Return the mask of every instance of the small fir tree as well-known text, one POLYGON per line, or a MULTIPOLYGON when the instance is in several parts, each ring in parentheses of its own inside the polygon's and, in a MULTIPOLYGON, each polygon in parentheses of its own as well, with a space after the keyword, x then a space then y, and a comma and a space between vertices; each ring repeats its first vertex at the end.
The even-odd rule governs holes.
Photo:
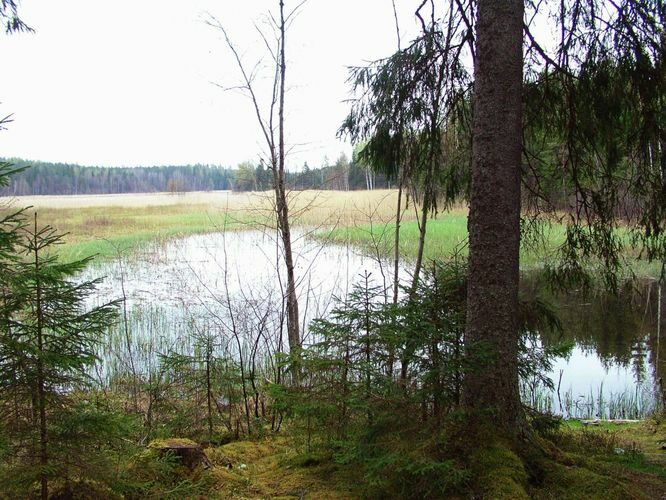
POLYGON ((39 228, 36 213, 33 225, 21 228, 22 234, 15 247, 23 258, 18 262, 11 253, 3 261, 7 271, 3 277, 3 317, 0 347, 0 388, 5 406, 11 399, 13 428, 9 429, 14 447, 14 483, 22 481, 27 485, 39 479, 42 498, 49 498, 49 481, 53 478, 63 478, 66 485, 70 472, 67 467, 73 462, 62 454, 68 449, 65 442, 73 437, 57 430, 67 426, 66 421, 76 414, 71 411, 77 399, 73 396, 91 382, 89 371, 97 359, 96 350, 100 334, 115 320, 117 304, 113 302, 90 308, 86 304, 88 297, 94 292, 99 280, 78 282, 73 278, 89 263, 89 259, 68 263, 61 263, 53 252, 54 248, 62 242, 62 236, 49 226, 39 228))

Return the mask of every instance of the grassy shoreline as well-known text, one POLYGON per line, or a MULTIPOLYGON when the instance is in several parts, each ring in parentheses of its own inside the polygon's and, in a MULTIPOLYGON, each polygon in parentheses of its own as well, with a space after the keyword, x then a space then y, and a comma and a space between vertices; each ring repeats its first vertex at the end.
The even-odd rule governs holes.
MULTIPOLYGON (((102 260, 115 258, 119 251, 126 252, 141 248, 150 242, 168 240, 190 235, 248 228, 262 228, 274 226, 273 193, 268 191, 255 193, 205 192, 180 194, 160 193, 86 196, 37 196, 0 199, 0 206, 6 211, 26 207, 29 214, 37 212, 40 224, 49 225, 66 234, 65 243, 57 250, 64 260, 80 259, 93 255, 102 260)), ((356 192, 315 191, 291 192, 289 200, 294 226, 323 227, 349 226, 375 220, 389 221, 394 211, 396 192, 391 190, 378 190, 364 193, 356 192)))
MULTIPOLYGON (((39 196, 0 199, 0 206, 15 208, 29 206, 28 212, 37 211, 41 224, 47 224, 68 235, 59 252, 66 261, 95 255, 102 260, 115 258, 119 252, 130 252, 156 241, 164 241, 189 235, 239 229, 273 227, 273 194, 268 191, 259 193, 204 192, 182 194, 160 193, 84 196, 39 196)), ((373 191, 303 191, 290 193, 290 207, 294 225, 315 228, 312 234, 321 241, 354 246, 387 257, 392 255, 397 190, 377 190, 373 191)), ((429 222, 424 255, 425 261, 446 258, 456 252, 467 254, 467 209, 459 207, 440 214, 429 222)), ((550 227, 545 244, 538 248, 523 246, 521 250, 521 267, 525 270, 539 268, 554 260, 554 249, 564 241, 564 225, 555 224, 550 227)), ((401 227, 400 254, 405 261, 413 261, 417 253, 419 232, 415 210, 405 210, 401 227)), ((658 276, 658 264, 633 259, 630 266, 638 276, 658 276)))
POLYGON ((47 224, 66 234, 65 242, 57 251, 64 260, 80 259, 95 255, 102 259, 113 258, 119 253, 131 252, 155 241, 166 240, 191 235, 218 231, 225 227, 235 227, 245 222, 242 214, 228 214, 221 212, 212 212, 203 206, 181 207, 167 207, 152 206, 144 208, 139 212, 119 207, 92 207, 85 209, 29 209, 28 213, 37 212, 39 224, 47 224))
MULTIPOLYGON (((466 256, 468 252, 467 241, 467 209, 454 209, 440 214, 435 218, 428 221, 425 247, 423 256, 425 262, 448 258, 455 253, 466 256)), ((320 240, 340 244, 350 244, 374 254, 378 254, 387 257, 392 256, 395 231, 394 221, 380 224, 366 224, 336 228, 324 235, 316 235, 320 240)), ((521 270, 526 271, 543 269, 545 265, 557 263, 557 248, 565 242, 566 227, 560 223, 554 223, 547 227, 538 245, 529 245, 522 241, 520 253, 521 270)), ((418 252, 419 224, 416 220, 407 220, 401 223, 400 232, 400 256, 407 261, 415 261, 418 252)), ((638 277, 658 276, 660 268, 659 262, 649 262, 635 258, 627 258, 627 264, 638 277)), ((629 239, 628 234, 624 234, 623 239, 629 239)))

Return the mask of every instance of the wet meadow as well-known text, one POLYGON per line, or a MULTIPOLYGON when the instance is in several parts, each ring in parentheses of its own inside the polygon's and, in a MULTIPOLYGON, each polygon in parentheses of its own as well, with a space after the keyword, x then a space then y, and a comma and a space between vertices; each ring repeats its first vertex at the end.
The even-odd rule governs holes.
MULTIPOLYGON (((118 318, 99 335, 95 362, 90 368, 91 392, 133 419, 138 447, 163 438, 186 437, 214 448, 251 439, 261 442, 269 436, 291 436, 291 448, 281 440, 271 442, 271 452, 286 454, 276 467, 292 466, 304 456, 316 466, 330 462, 351 464, 360 449, 345 449, 345 439, 363 423, 394 426, 381 410, 383 404, 401 404, 406 415, 420 414, 416 427, 441 426, 441 419, 449 410, 441 406, 459 398, 460 375, 454 367, 462 348, 463 322, 456 301, 455 281, 465 269, 442 263, 454 255, 453 263, 463 260, 466 250, 466 210, 461 206, 440 214, 429 224, 421 306, 440 310, 449 303, 453 312, 440 316, 438 334, 410 347, 409 331, 431 335, 421 323, 422 312, 411 313, 407 306, 396 313, 391 300, 395 192, 293 192, 291 211, 295 216, 293 239, 302 331, 307 394, 284 389, 291 368, 286 341, 285 280, 280 264, 281 248, 273 221, 273 203, 270 193, 233 194, 228 192, 90 197, 40 197, 12 201, 35 212, 39 220, 69 234, 57 252, 64 261, 95 255, 95 259, 75 279, 82 281, 103 278, 87 301, 90 307, 118 300, 118 318), (447 291, 443 298, 431 292, 440 288, 447 291)), ((523 296, 534 297, 558 318, 556 322, 526 322, 523 357, 528 368, 521 379, 522 402, 532 411, 566 419, 644 420, 662 409, 664 294, 654 268, 637 262, 639 277, 612 294, 597 288, 558 293, 550 289, 539 271, 558 243, 561 232, 555 224, 541 250, 523 249, 523 296)), ((417 213, 408 203, 402 212, 400 280, 409 283, 418 236, 417 213)), ((136 486, 137 474, 123 486, 139 496, 147 491, 164 492, 160 486, 136 486)), ((366 477, 379 481, 389 466, 369 460, 366 477)), ((245 472, 224 480, 238 481, 238 491, 248 493, 245 472)), ((403 472, 414 465, 392 464, 403 472)), ((376 484, 390 491, 396 485, 376 484)), ((239 458, 236 467, 250 459, 239 458)))

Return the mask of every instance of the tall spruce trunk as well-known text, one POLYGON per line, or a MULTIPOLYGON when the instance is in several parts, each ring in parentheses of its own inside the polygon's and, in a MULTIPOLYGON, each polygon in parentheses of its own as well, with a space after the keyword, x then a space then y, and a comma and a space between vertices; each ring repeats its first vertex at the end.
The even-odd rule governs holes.
POLYGON ((473 153, 471 195, 468 225, 469 233, 469 269, 465 344, 467 356, 472 368, 465 378, 463 388, 463 405, 472 412, 491 410, 498 432, 515 439, 524 427, 524 418, 519 396, 518 371, 518 344, 519 340, 518 311, 520 222, 520 183, 522 132, 522 44, 524 4, 522 0, 479 0, 478 8, 474 94, 473 153))

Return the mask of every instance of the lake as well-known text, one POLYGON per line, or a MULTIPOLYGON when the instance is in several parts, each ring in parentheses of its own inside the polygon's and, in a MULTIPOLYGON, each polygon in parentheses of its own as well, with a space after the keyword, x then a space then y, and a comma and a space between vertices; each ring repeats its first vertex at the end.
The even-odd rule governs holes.
MULTIPOLYGON (((113 261, 94 263, 84 274, 85 279, 105 276, 95 300, 101 302, 126 297, 127 331, 121 326, 110 333, 112 342, 104 353, 104 377, 125 370, 131 365, 155 365, 154 353, 185 352, 197 350, 196 339, 213 335, 217 349, 231 353, 271 354, 286 351, 282 299, 285 284, 279 268, 280 250, 277 232, 251 230, 192 236, 153 245, 113 261)), ((637 418, 648 414, 659 401, 657 365, 664 354, 658 335, 658 302, 661 297, 656 282, 646 282, 638 289, 625 290, 617 297, 600 294, 584 297, 575 293, 552 299, 565 330, 561 333, 540 331, 540 342, 547 346, 567 340, 574 346, 568 357, 555 360, 550 375, 555 387, 554 392, 524 381, 524 399, 532 406, 569 417, 637 418)), ((392 272, 390 263, 365 255, 350 246, 323 244, 308 237, 308 233, 302 230, 294 233, 294 251, 304 345, 312 341, 307 326, 312 319, 326 316, 334 306, 336 297, 346 297, 355 279, 368 272, 375 284, 389 289, 392 272)), ((402 268, 401 279, 409 279, 408 268, 402 268)))

